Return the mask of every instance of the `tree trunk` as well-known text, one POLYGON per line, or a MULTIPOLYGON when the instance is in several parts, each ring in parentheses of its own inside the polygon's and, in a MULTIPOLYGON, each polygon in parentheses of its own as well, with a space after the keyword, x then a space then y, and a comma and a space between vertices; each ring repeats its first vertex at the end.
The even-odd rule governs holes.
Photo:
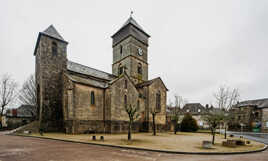
POLYGON ((226 133, 227 129, 226 124, 225 126, 225 132, 224 137, 226 140, 227 136, 227 131, 226 133))
POLYGON ((212 143, 214 146, 215 142, 214 144, 215 140, 215 132, 213 132, 212 143))
POLYGON ((153 114, 153 133, 154 137, 156 134, 155 121, 155 114, 153 114))
POLYGON ((212 139, 212 143, 214 146, 215 136, 215 132, 213 128, 211 128, 212 139))
POLYGON ((178 133, 177 132, 177 123, 178 122, 174 121, 174 134, 178 133))
POLYGON ((128 139, 130 142, 131 138, 131 126, 132 122, 130 120, 128 130, 128 139))

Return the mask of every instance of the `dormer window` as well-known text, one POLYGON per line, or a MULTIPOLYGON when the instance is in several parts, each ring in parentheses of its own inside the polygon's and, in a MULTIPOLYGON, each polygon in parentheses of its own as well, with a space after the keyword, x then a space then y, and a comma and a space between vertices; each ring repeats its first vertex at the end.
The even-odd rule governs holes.
POLYGON ((52 55, 57 55, 57 43, 53 41, 52 44, 52 55))

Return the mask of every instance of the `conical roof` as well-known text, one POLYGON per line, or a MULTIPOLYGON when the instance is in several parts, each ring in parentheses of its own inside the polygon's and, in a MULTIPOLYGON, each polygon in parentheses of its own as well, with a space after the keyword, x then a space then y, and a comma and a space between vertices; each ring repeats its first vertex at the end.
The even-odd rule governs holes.
POLYGON ((58 32, 53 25, 50 25, 47 29, 42 32, 42 34, 48 35, 49 36, 60 40, 65 41, 63 38, 58 32))

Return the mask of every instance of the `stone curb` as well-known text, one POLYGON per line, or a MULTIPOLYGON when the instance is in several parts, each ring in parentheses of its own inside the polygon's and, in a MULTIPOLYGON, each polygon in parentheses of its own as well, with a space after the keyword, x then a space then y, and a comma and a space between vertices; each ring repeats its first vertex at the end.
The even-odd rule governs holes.
POLYGON ((264 144, 266 145, 261 149, 251 151, 237 152, 187 152, 175 151, 171 151, 152 149, 143 148, 129 147, 116 145, 102 144, 86 142, 77 141, 60 139, 43 137, 26 135, 16 134, 15 134, 10 133, 5 135, 8 135, 15 136, 30 137, 35 138, 52 140, 59 141, 74 143, 77 143, 90 145, 94 145, 108 147, 118 148, 122 149, 137 150, 142 151, 157 152, 173 154, 181 154, 198 155, 231 155, 244 154, 255 153, 264 151, 268 149, 268 145, 264 144))

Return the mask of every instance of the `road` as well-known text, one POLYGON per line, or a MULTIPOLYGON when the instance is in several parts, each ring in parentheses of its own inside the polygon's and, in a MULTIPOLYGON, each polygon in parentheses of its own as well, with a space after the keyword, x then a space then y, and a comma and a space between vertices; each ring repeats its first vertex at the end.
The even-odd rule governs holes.
POLYGON ((177 160, 182 161, 235 161, 239 160, 244 161, 268 161, 268 151, 261 152, 257 153, 240 155, 193 155, 171 154, 162 153, 131 150, 91 145, 50 140, 35 138, 15 136, 5 135, 2 133, 0 133, 0 161, 173 161, 177 160))
POLYGON ((244 133, 238 132, 230 132, 232 131, 228 132, 230 131, 226 132, 229 134, 234 134, 236 136, 241 136, 241 135, 246 138, 260 142, 261 142, 268 145, 268 134, 266 133, 262 133, 246 132, 242 132, 244 133))

